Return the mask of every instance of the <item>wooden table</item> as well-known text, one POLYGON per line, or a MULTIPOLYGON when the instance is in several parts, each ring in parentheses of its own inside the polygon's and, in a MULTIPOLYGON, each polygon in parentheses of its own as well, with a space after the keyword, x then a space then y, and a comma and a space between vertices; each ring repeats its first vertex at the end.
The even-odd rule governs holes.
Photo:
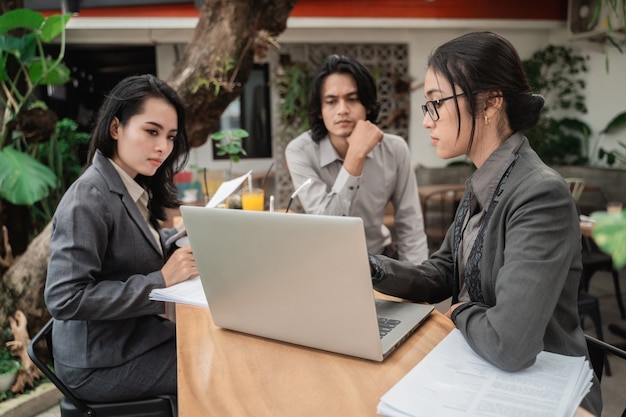
POLYGON ((180 417, 231 416, 243 417, 322 416, 377 416, 376 408, 381 396, 422 359, 454 327, 451 321, 435 310, 417 331, 382 363, 374 362, 283 343, 218 328, 213 323, 209 309, 178 304, 176 308, 178 355, 178 397, 180 417))
MULTIPOLYGON (((286 416, 313 417, 378 416, 376 408, 381 396, 386 392, 410 370, 454 328, 451 321, 435 310, 416 332, 382 363, 373 362, 269 340, 218 328, 214 325, 208 308, 176 304, 179 417, 227 416, 280 417, 286 416)), ((574 417, 590 417, 590 413, 579 407, 574 417)))

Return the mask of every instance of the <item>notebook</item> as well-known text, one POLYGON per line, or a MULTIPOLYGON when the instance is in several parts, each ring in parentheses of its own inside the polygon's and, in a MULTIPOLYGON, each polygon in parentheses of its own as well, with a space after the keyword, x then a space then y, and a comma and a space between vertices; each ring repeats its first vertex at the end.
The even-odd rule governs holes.
POLYGON ((182 206, 181 211, 190 244, 197 262, 202 284, 215 326, 285 342, 381 362, 423 322, 434 308, 430 305, 374 299, 362 219, 349 217, 260 212, 188 206, 182 206), (395 326, 386 326, 387 334, 381 339, 378 316, 391 320, 395 326))

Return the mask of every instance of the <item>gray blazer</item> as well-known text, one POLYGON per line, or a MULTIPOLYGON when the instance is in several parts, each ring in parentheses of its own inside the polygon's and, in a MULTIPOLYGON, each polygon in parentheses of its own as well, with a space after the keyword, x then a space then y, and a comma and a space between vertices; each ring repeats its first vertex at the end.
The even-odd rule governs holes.
MULTIPOLYGON (((500 368, 513 371, 525 368, 533 364, 538 353, 545 350, 571 356, 587 356, 586 340, 579 324, 577 301, 579 281, 582 268, 579 222, 576 208, 566 183, 559 174, 544 164, 524 139, 518 150, 520 156, 495 207, 485 233, 481 263, 481 283, 485 302, 464 310, 456 316, 455 323, 473 349, 479 354, 500 368)), ((452 293, 454 286, 453 261, 454 227, 450 227, 441 248, 422 264, 417 266, 380 257, 389 273, 388 277, 375 286, 378 291, 415 301, 438 302, 456 294, 452 293)), ((583 404, 589 410, 599 415, 601 405, 599 385, 595 385, 583 404)))
MULTIPOLYGON (((160 271, 165 261, 148 227, 114 167, 101 153, 97 152, 91 165, 67 191, 58 206, 54 217, 50 249, 51 253, 44 295, 47 306, 55 321, 52 334, 55 360, 67 366, 79 368, 113 367, 133 359, 156 346, 175 337, 175 325, 157 315, 165 311, 163 303, 149 300, 148 295, 153 288, 163 288, 166 284, 160 271)), ((163 242, 174 230, 161 236, 163 242)))

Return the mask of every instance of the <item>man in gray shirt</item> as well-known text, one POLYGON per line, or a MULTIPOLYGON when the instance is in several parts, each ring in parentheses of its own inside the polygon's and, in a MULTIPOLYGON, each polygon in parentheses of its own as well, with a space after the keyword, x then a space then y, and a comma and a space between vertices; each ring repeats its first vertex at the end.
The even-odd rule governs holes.
POLYGON ((298 195, 306 213, 359 217, 363 219, 368 249, 371 254, 387 253, 388 231, 383 224, 386 205, 391 202, 394 208, 394 244, 399 259, 419 264, 429 256, 416 179, 412 168, 408 146, 402 137, 383 133, 375 124, 379 110, 374 79, 366 67, 349 57, 332 55, 318 70, 311 87, 308 113, 311 130, 303 133, 289 143, 286 149, 286 159, 294 187, 297 188, 308 179, 312 179, 311 186, 303 188, 298 195))

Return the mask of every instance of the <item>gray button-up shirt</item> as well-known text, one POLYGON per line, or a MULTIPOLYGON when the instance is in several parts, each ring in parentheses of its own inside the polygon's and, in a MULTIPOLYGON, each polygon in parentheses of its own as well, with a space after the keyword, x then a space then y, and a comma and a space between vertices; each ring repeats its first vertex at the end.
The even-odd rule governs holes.
POLYGON ((356 177, 349 174, 343 167, 343 161, 326 136, 317 144, 312 139, 309 132, 304 132, 288 144, 285 153, 288 166, 294 187, 297 188, 309 178, 313 180, 312 184, 301 191, 298 196, 302 205, 307 213, 359 217, 363 219, 368 249, 371 254, 380 254, 383 250, 386 238, 383 227, 383 220, 387 203, 391 202, 394 207, 394 226, 396 238, 394 242, 398 248, 399 258, 417 264, 428 258, 428 250, 416 180, 410 159, 410 153, 406 142, 399 136, 385 134, 380 146, 376 146, 367 156, 361 176, 356 177))

